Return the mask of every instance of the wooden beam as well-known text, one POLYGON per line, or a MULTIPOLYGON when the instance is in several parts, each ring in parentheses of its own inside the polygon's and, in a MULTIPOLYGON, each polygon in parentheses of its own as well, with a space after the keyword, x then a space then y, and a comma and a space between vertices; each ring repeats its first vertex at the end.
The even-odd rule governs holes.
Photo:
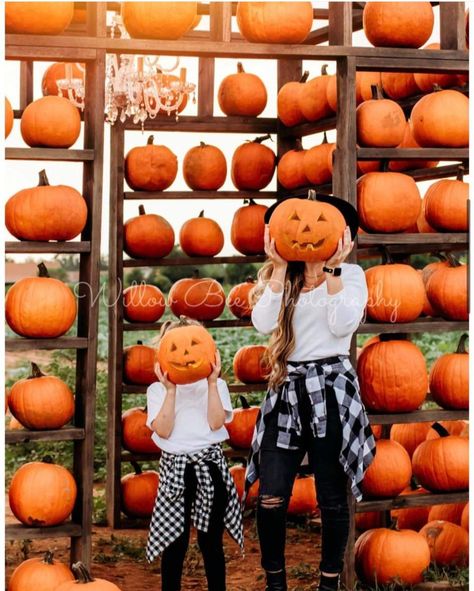
POLYGON ((24 253, 34 254, 45 253, 86 253, 90 252, 90 241, 53 242, 20 241, 9 241, 5 243, 5 254, 24 253))
MULTIPOLYGON (((187 132, 238 133, 261 134, 277 132, 277 118, 271 118, 213 117, 208 104, 204 105, 199 113, 199 101, 198 103, 198 116, 179 116, 178 122, 174 117, 158 116, 154 119, 147 119, 144 124, 145 131, 172 131, 187 132)), ((201 80, 200 76, 198 89, 198 101, 209 95, 210 96, 209 83, 211 79, 206 77, 201 80), (199 92, 201 86, 201 95, 199 92)), ((125 130, 141 130, 141 123, 133 124, 132 120, 127 120, 124 125, 125 130)), ((204 76, 206 58, 199 59, 201 76, 204 76)))
POLYGON ((47 527, 30 527, 19 524, 8 524, 5 528, 5 540, 19 540, 57 538, 67 537, 76 538, 82 536, 82 528, 80 524, 69 522, 67 522, 57 526, 47 527))
POLYGON ((157 199, 162 200, 181 200, 185 199, 196 200, 212 199, 210 200, 220 199, 225 200, 229 199, 242 200, 250 198, 257 200, 274 200, 277 196, 277 192, 273 191, 232 191, 194 191, 190 190, 178 191, 166 191, 157 192, 135 191, 128 191, 124 193, 124 199, 129 200, 153 200, 157 199))
POLYGON ((20 109, 23 110, 33 101, 33 61, 21 61, 20 66, 20 109))
POLYGON ((58 349, 62 350, 67 349, 84 349, 88 347, 88 342, 87 338, 77 337, 70 337, 64 336, 59 338, 47 339, 24 338, 18 337, 7 337, 5 340, 5 348, 7 352, 20 351, 24 351, 36 349, 43 350, 51 350, 58 349))
POLYGON ((458 492, 421 494, 413 495, 400 495, 394 498, 383 499, 364 500, 356 504, 356 512, 380 511, 421 506, 431 506, 441 504, 449 504, 465 502, 469 500, 469 491, 460 491, 458 492))
POLYGON ((357 236, 358 247, 371 246, 399 245, 424 244, 428 248, 439 251, 450 247, 455 244, 462 244, 468 247, 469 237, 467 233, 412 233, 390 234, 372 234, 364 233, 357 236))
POLYGON ((66 426, 60 429, 41 431, 31 431, 27 429, 13 430, 5 429, 5 444, 27 443, 33 441, 62 441, 83 440, 85 436, 85 432, 84 429, 71 426, 66 426))
POLYGON ((95 153, 94 149, 72 149, 50 148, 5 148, 5 160, 12 160, 39 161, 53 161, 80 162, 91 161, 95 158, 95 153))
POLYGON ((232 7, 232 2, 214 2, 210 2, 210 35, 211 39, 216 41, 231 42, 231 29, 232 7))
POLYGON ((465 33, 465 2, 450 2, 444 1, 440 3, 440 43, 441 49, 452 50, 466 50, 465 33))
POLYGON ((394 160, 417 159, 452 161, 459 161, 468 160, 469 156, 469 149, 467 148, 375 148, 357 148, 357 158, 361 160, 368 160, 387 159, 394 160))
MULTIPOLYGON (((335 45, 352 46, 353 21, 353 7, 351 2, 329 2, 329 26, 328 37, 329 45, 335 45)), ((360 22, 362 22, 361 16, 359 18, 360 22)))
POLYGON ((367 334, 404 333, 438 332, 461 331, 468 330, 469 324, 467 321, 452 321, 436 318, 424 318, 408 323, 379 323, 367 321, 361 324, 358 330, 358 334, 367 334))
POLYGON ((386 414, 374 413, 369 413, 369 418, 372 425, 388 425, 404 423, 433 422, 447 420, 469 420, 469 411, 451 410, 438 409, 428 410, 423 409, 407 413, 386 414))
MULTIPOLYGON (((51 46, 45 38, 42 46, 42 41, 36 36, 38 46, 31 46, 28 40, 26 44, 22 42, 22 38, 17 40, 18 44, 10 43, 5 47, 5 59, 9 60, 30 61, 49 61, 84 62, 93 61, 96 57, 96 48, 87 48, 80 44, 82 37, 70 37, 71 43, 72 47, 64 47, 62 44, 51 46), (75 39, 79 40, 79 44, 73 43, 75 39)), ((14 37, 26 37, 21 35, 14 37)))

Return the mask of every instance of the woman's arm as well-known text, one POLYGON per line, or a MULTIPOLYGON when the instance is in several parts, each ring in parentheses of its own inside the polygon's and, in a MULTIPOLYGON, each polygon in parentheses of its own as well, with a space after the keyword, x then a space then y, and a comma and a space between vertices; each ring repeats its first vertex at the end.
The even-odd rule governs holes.
POLYGON ((175 418, 176 385, 168 380, 167 371, 163 374, 158 363, 155 366, 155 372, 160 381, 166 389, 166 395, 160 410, 157 415, 151 423, 151 426, 154 432, 160 437, 164 439, 168 439, 173 431, 175 418))
POLYGON ((221 363, 219 351, 216 351, 216 362, 212 365, 213 369, 212 372, 208 378, 208 406, 207 417, 210 428, 214 431, 220 429, 225 423, 226 414, 218 390, 217 382, 221 369, 221 363))

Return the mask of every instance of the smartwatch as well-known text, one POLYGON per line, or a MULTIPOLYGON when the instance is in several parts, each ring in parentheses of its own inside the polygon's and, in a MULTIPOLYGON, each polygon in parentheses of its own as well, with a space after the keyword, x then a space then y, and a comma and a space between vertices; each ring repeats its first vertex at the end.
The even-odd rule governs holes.
POLYGON ((335 277, 339 277, 341 275, 342 271, 341 267, 330 268, 325 266, 322 268, 323 272, 334 275, 335 277))

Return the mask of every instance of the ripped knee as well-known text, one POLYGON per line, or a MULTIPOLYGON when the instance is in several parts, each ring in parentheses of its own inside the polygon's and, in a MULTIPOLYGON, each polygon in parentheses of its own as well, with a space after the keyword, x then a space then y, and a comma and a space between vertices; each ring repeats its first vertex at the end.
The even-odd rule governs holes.
POLYGON ((266 509, 278 509, 286 506, 288 500, 281 496, 267 495, 259 495, 259 504, 261 508, 266 509))

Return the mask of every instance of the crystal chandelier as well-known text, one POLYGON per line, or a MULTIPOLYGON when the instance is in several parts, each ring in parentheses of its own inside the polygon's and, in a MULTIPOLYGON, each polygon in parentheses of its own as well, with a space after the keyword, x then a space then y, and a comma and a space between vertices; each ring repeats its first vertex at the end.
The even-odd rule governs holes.
POLYGON ((67 99, 73 103, 79 109, 84 110, 85 102, 85 90, 84 79, 85 71, 82 63, 75 63, 74 66, 77 71, 81 72, 81 77, 73 78, 73 63, 65 63, 65 78, 59 79, 56 82, 58 89, 58 95, 67 99))

